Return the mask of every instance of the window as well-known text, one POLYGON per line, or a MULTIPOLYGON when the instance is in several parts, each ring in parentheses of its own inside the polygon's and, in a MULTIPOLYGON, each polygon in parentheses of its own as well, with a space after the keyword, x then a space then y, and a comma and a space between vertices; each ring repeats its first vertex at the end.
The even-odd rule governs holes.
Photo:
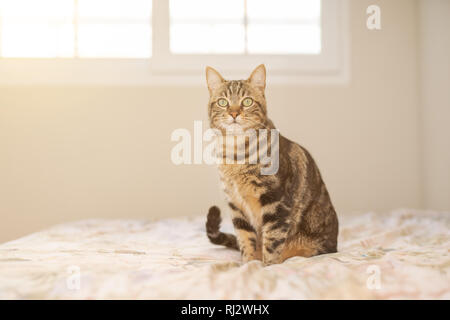
MULTIPOLYGON (((320 79, 342 73, 346 55, 345 16, 346 0, 88 0, 0 0, 0 83, 4 81, 1 71, 8 71, 11 79, 16 77, 15 68, 20 65, 37 74, 50 66, 57 66, 58 78, 69 73, 73 79, 93 81, 97 78, 100 83, 115 76, 122 81, 130 75, 135 83, 150 82, 156 79, 193 78, 203 75, 204 65, 213 65, 230 77, 251 69, 257 64, 266 63, 273 78, 296 79, 313 77, 320 79), (104 75, 93 74, 96 69, 104 75), (92 74, 83 76, 84 71, 92 74)), ((52 78, 48 71, 45 78, 52 78)))
POLYGON ((230 0, 226 1, 218 0, 170 0, 170 48, 172 53, 227 54, 317 54, 321 52, 320 19, 320 0, 230 0), (192 10, 192 8, 202 8, 199 10, 192 10))
POLYGON ((43 57, 47 58, 64 57, 112 57, 147 58, 151 57, 151 0, 0 0, 0 57, 43 57))

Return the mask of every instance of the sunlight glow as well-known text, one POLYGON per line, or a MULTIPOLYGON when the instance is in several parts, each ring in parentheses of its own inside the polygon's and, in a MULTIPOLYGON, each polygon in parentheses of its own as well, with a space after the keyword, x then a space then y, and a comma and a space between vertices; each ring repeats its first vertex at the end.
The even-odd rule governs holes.
POLYGON ((35 57, 44 58, 61 57, 121 57, 134 58, 151 56, 151 24, 152 0, 0 0, 0 57, 35 57))
POLYGON ((73 41, 74 31, 72 21, 74 10, 73 0, 41 0, 37 1, 29 0, 16 0, 12 1, 0 0, 1 30, 1 55, 4 57, 72 57, 74 48, 73 41))

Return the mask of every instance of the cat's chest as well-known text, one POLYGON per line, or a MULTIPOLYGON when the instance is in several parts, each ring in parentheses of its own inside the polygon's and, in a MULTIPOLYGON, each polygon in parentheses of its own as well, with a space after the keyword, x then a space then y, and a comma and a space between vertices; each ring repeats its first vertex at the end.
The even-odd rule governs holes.
POLYGON ((247 176, 239 175, 223 174, 222 171, 221 178, 223 189, 229 202, 242 211, 256 230, 260 229, 262 221, 262 214, 261 210, 260 197, 264 190, 249 181, 254 181, 247 176))

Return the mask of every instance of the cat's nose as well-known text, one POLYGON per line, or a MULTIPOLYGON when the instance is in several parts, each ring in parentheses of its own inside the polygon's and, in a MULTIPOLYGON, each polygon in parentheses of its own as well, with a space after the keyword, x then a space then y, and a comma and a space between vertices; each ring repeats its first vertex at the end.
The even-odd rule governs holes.
POLYGON ((233 119, 237 119, 235 118, 241 113, 237 111, 231 111, 230 114, 233 118, 233 119))

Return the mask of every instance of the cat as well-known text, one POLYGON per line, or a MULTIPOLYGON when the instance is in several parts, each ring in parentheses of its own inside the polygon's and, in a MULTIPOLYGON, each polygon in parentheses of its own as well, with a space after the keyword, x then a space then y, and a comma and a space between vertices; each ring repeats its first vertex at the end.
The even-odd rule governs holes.
MULTIPOLYGON (((220 177, 231 212, 232 222, 237 236, 220 231, 221 216, 218 206, 212 206, 209 210, 206 223, 207 236, 212 243, 240 250, 243 262, 254 260, 260 260, 266 265, 281 263, 288 258, 295 256, 309 257, 321 254, 337 252, 338 219, 329 195, 318 168, 308 151, 279 134, 279 167, 277 173, 270 175, 262 175, 260 169, 265 164, 259 163, 230 164, 222 163, 218 165, 220 177)), ((225 135, 236 135, 247 130, 276 129, 273 123, 267 116, 265 93, 266 81, 266 70, 264 65, 259 65, 251 74, 247 80, 225 80, 214 68, 206 67, 207 84, 210 95, 208 109, 210 127, 225 135)))

